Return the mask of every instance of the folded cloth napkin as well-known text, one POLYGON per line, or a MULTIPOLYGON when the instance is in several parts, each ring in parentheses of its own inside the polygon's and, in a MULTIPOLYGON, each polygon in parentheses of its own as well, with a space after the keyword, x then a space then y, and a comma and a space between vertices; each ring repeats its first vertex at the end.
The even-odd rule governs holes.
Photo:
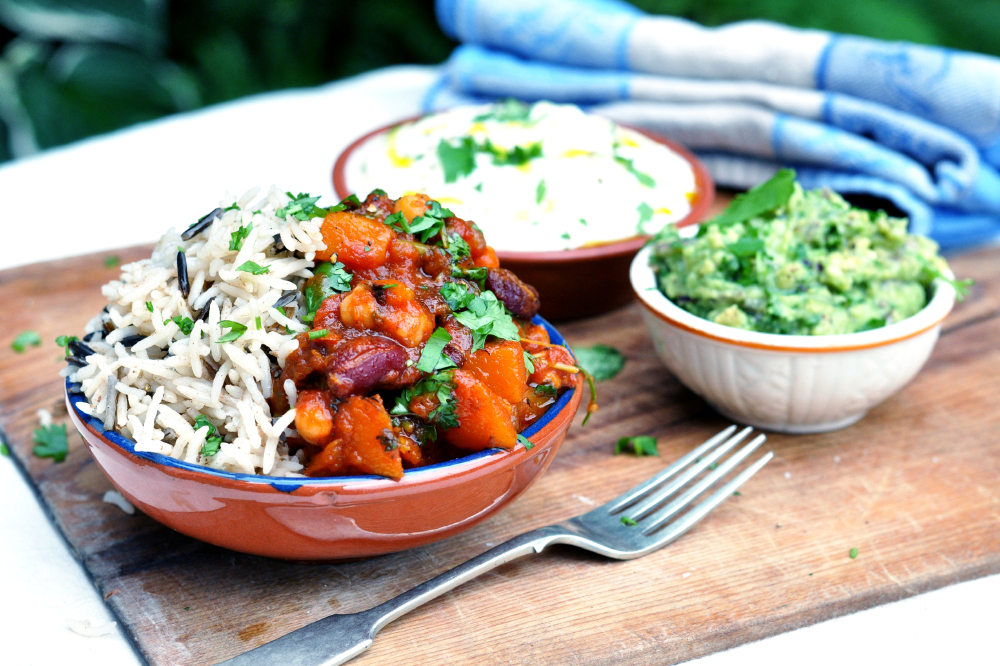
POLYGON ((428 110, 501 97, 575 102, 622 122, 638 125, 677 139, 700 155, 720 185, 743 188, 760 183, 782 166, 794 166, 805 187, 828 186, 845 194, 869 195, 888 200, 911 217, 911 230, 933 236, 946 248, 962 247, 1000 238, 1000 58, 905 43, 894 43, 753 21, 709 29, 682 19, 650 16, 618 0, 438 0, 436 10, 442 29, 463 43, 449 60, 443 77, 424 102, 428 110))

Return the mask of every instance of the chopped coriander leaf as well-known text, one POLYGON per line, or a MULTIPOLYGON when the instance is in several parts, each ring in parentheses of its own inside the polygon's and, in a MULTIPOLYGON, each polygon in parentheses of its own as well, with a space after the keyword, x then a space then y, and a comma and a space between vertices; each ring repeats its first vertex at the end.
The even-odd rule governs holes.
POLYGON ((481 182, 480 182, 473 188, 478 192, 482 192, 483 183, 481 182))
POLYGON ((346 270, 344 264, 340 263, 320 262, 313 270, 313 277, 307 280, 304 287, 304 298, 307 315, 302 317, 302 321, 312 321, 316 313, 321 306, 324 300, 335 293, 345 293, 351 290, 351 282, 354 276, 346 270))
POLYGON ((597 382, 608 380, 617 375, 625 365, 625 358, 620 351, 610 346, 598 344, 591 347, 578 347, 573 349, 579 366, 589 372, 597 382))
POLYGON ((539 384, 534 387, 535 394, 545 395, 549 396, 554 397, 558 394, 558 390, 554 386, 550 384, 539 384))
POLYGON ((352 194, 343 199, 336 205, 326 210, 329 212, 339 212, 345 210, 352 210, 360 207, 361 202, 357 196, 352 194))
POLYGON ((114 255, 110 255, 104 258, 104 266, 108 268, 112 268, 120 264, 121 260, 118 256, 114 255))
POLYGON ((201 449, 200 454, 204 457, 210 457, 215 455, 219 452, 223 438, 220 436, 214 436, 206 439, 206 440, 201 449))
POLYGON ((445 328, 437 327, 425 344, 416 368, 422 372, 431 373, 448 368, 455 367, 455 363, 442 351, 453 338, 445 328))
POLYGON ((536 190, 536 204, 540 204, 544 200, 546 193, 546 183, 544 179, 541 179, 538 183, 536 190))
POLYGON ((255 319, 256 329, 258 330, 262 330, 262 321, 260 316, 256 316, 255 319))
POLYGON ((535 369, 533 361, 535 357, 526 350, 523 351, 523 356, 525 367, 529 375, 534 373, 535 369))
POLYGON ((455 318, 462 324, 471 330, 473 337, 472 353, 482 348, 489 334, 505 340, 520 341, 520 334, 516 325, 504 306, 497 298, 492 291, 484 291, 481 295, 474 298, 466 305, 467 309, 454 313, 455 318))
POLYGON ((493 120, 499 122, 528 122, 531 112, 531 106, 512 98, 507 98, 502 102, 498 103, 488 112, 475 117, 473 122, 483 122, 489 120, 493 120))
POLYGON ((582 225, 586 226, 588 225, 587 221, 583 218, 580 218, 579 221, 582 225))
POLYGON ((200 413, 196 418, 193 425, 194 429, 197 430, 203 427, 208 427, 209 429, 208 435, 210 436, 216 432, 216 427, 207 417, 200 413))
POLYGON ((467 242, 457 233, 447 233, 448 243, 446 247, 448 253, 452 256, 452 260, 457 262, 464 258, 471 257, 471 249, 467 242))
POLYGON ((17 335, 10 347, 17 353, 22 353, 26 351, 29 345, 37 347, 41 345, 41 337, 35 330, 25 330, 17 335))
POLYGON ((735 197, 724 211, 708 222, 723 225, 729 225, 747 221, 764 214, 772 212, 788 203, 794 191, 795 171, 790 169, 781 169, 769 180, 735 197))
POLYGON ((66 424, 57 425, 51 424, 48 426, 35 429, 32 438, 34 443, 33 452, 35 456, 42 458, 51 458, 56 462, 64 461, 68 452, 68 445, 66 424))
POLYGON ((858 554, 859 553, 858 548, 851 548, 849 552, 849 555, 851 559, 853 559, 857 558, 858 554))
POLYGON ((68 347, 69 342, 80 340, 75 336, 71 336, 61 335, 56 338, 56 344, 62 347, 68 347))
POLYGON ((431 200, 427 202, 423 216, 415 217, 410 224, 410 233, 417 235, 419 231, 420 241, 425 243, 432 237, 441 233, 444 228, 446 218, 455 216, 452 211, 441 207, 439 202, 431 200))
POLYGON ((618 440, 614 452, 615 456, 622 453, 630 453, 640 457, 645 456, 658 456, 657 439, 651 436, 636 436, 632 437, 623 437, 618 440))
POLYGON ((475 299, 475 295, 469 291, 465 284, 453 282, 446 282, 440 289, 440 294, 453 312, 465 309, 475 299))
POLYGON ((529 162, 530 160, 542 157, 543 153, 541 141, 522 146, 517 145, 510 149, 506 149, 495 146, 488 138, 480 150, 491 153, 493 157, 493 164, 500 166, 506 165, 515 166, 521 166, 529 162))
POLYGON ((426 377, 415 385, 404 390, 396 399, 395 405, 389 412, 394 415, 411 414, 409 406, 412 399, 418 396, 428 394, 434 394, 438 400, 439 406, 429 413, 428 419, 431 423, 446 429, 458 427, 459 422, 455 412, 453 370, 449 369, 426 377))
POLYGON ((739 490, 733 492, 733 496, 742 496, 742 494, 739 490))
POLYGON ((469 280, 478 283, 481 289, 485 289, 485 281, 488 275, 488 269, 484 267, 468 268, 468 269, 452 265, 451 277, 469 280))
POLYGON ((168 320, 175 323, 183 334, 190 335, 194 326, 193 320, 187 317, 182 318, 180 315, 171 318, 168 320))
POLYGON ((0 455, 5 457, 9 457, 10 453, 7 444, 4 442, 0 442, 0 455))
POLYGON ((217 341, 219 343, 223 343, 235 341, 245 333, 247 329, 245 325, 229 320, 220 321, 220 327, 230 329, 230 331, 219 337, 217 341))
POLYGON ((251 222, 244 227, 240 227, 237 231, 231 233, 229 248, 230 251, 240 251, 245 240, 249 235, 253 226, 251 222))
POLYGON ((154 307, 151 301, 146 301, 145 304, 147 310, 151 313, 154 311, 154 307))
POLYGON ((518 442, 522 444, 526 450, 530 450, 534 447, 533 443, 521 434, 517 434, 516 438, 518 442))
POLYGON ((571 238, 569 232, 564 232, 561 234, 561 238, 565 240, 570 240, 571 238))
POLYGON ((269 267, 262 266, 252 261, 246 261, 235 269, 239 272, 246 272, 255 275, 260 275, 269 273, 269 267))
POLYGON ((621 516, 621 523, 628 527, 632 527, 637 525, 637 522, 633 519, 627 516, 621 516))
MULTIPOLYGON (((290 192, 285 193, 291 200, 287 205, 275 211, 275 216, 284 219, 290 216, 302 221, 318 217, 324 217, 330 212, 337 210, 345 210, 344 201, 337 207, 329 209, 316 206, 319 196, 312 197, 307 193, 301 193, 294 195, 290 192)), ((353 197, 353 203, 359 204, 357 197, 353 197)))
POLYGON ((707 469, 712 470, 716 469, 718 466, 718 462, 711 462, 707 467, 707 469))
POLYGON ((467 136, 459 139, 454 143, 442 138, 437 148, 437 154, 442 166, 446 184, 455 182, 461 177, 465 177, 472 173, 476 166, 476 160, 477 146, 475 140, 471 137, 467 136))
POLYGON ((383 223, 401 233, 410 233, 410 226, 402 212, 395 212, 386 217, 383 221, 383 223))
POLYGON ((203 457, 210 457, 218 453, 223 439, 218 433, 216 426, 204 415, 200 414, 196 418, 193 426, 195 430, 199 430, 204 427, 208 428, 205 441, 200 452, 203 457))
POLYGON ((647 174, 639 171, 634 167, 633 160, 624 158, 615 154, 614 160, 621 165, 638 180, 641 185, 652 188, 656 184, 654 179, 647 174))
POLYGON ((235 202, 222 210, 225 212, 232 210, 241 210, 240 205, 239 207, 238 203, 235 202))
POLYGON ((329 331, 325 328, 321 329, 313 330, 308 333, 308 339, 312 340, 323 337, 327 335, 329 331))
POLYGON ((638 233, 642 234, 646 234, 645 225, 651 221, 654 211, 646 202, 641 202, 636 210, 639 214, 639 220, 637 226, 638 233))
POLYGON ((389 289, 400 285, 397 283, 388 283, 386 284, 373 284, 371 285, 373 289, 389 289))

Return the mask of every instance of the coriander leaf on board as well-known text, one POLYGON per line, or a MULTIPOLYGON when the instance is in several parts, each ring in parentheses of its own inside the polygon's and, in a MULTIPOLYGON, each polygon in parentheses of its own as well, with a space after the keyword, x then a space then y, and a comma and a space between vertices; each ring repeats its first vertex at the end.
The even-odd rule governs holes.
POLYGON ((52 424, 35 429, 32 438, 35 443, 33 450, 34 455, 41 458, 51 458, 56 462, 64 461, 68 452, 67 428, 65 424, 52 424))
POLYGON ((624 366, 626 359, 620 351, 611 346, 598 344, 591 347, 576 347, 572 350, 577 359, 578 365, 589 372, 597 382, 604 381, 612 378, 619 373, 624 366))
POLYGON ((614 454, 630 453, 640 457, 645 456, 658 456, 657 439, 651 436, 635 436, 633 437, 623 437, 619 439, 615 447, 614 454))

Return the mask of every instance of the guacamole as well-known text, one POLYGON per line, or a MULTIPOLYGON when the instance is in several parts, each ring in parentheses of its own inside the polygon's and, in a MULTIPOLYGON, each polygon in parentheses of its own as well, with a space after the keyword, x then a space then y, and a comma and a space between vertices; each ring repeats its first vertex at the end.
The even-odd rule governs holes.
POLYGON ((878 328, 912 316, 928 303, 932 282, 949 270, 934 240, 907 233, 907 220, 853 207, 831 190, 804 191, 794 180, 794 172, 783 170, 773 179, 737 199, 723 214, 701 225, 695 238, 682 238, 674 226, 667 227, 655 238, 650 261, 660 290, 677 305, 697 316, 728 326, 767 333, 813 335, 850 333, 878 328))

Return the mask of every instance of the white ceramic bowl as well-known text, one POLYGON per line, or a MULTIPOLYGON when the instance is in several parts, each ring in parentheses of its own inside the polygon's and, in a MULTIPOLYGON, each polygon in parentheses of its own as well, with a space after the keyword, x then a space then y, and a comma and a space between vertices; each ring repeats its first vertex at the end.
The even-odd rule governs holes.
POLYGON ((796 433, 824 432, 849 426, 908 383, 924 365, 938 339, 941 324, 954 305, 955 292, 951 284, 938 280, 930 303, 914 316, 880 329, 857 333, 821 336, 767 334, 732 328, 697 317, 672 303, 656 288, 655 275, 649 266, 650 246, 639 252, 631 264, 630 281, 642 308, 642 315, 660 359, 683 383, 730 419, 768 430, 796 433))

